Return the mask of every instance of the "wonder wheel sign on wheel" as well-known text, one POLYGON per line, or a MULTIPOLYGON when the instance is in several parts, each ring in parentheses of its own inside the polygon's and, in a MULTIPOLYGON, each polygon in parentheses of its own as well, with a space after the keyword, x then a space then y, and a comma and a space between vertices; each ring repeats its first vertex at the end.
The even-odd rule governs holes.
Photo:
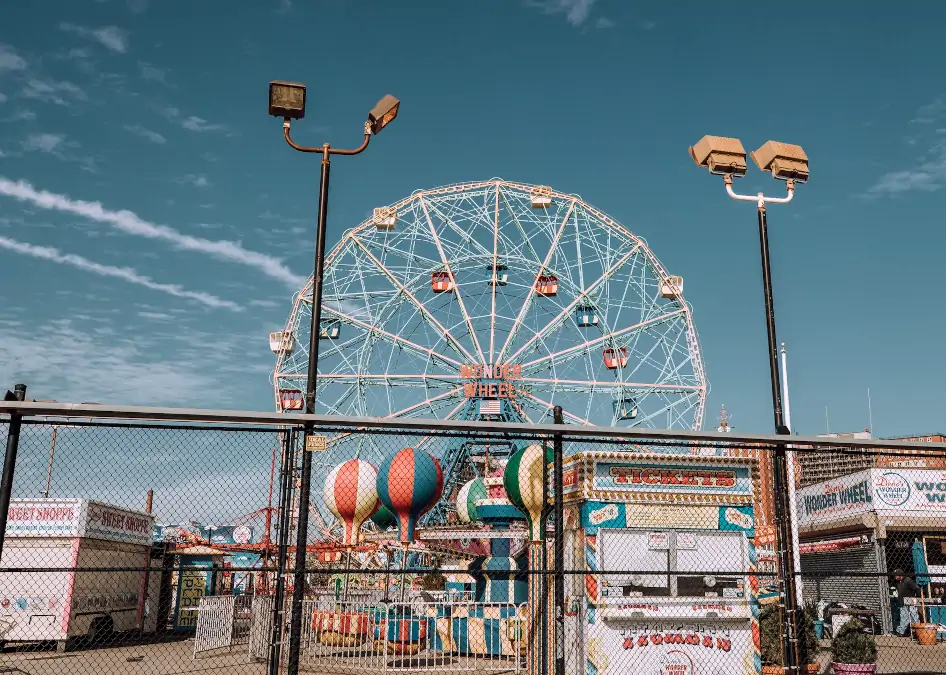
MULTIPOLYGON (((508 421, 534 423, 551 422, 552 408, 561 404, 568 424, 689 429, 701 427, 707 387, 690 306, 683 300, 683 278, 669 275, 641 238, 579 198, 543 187, 494 179, 420 191, 394 204, 375 209, 373 217, 346 233, 326 258, 316 412, 335 415, 508 421)), ((286 327, 269 338, 277 359, 273 382, 277 405, 286 412, 302 409, 307 367, 312 290, 311 281, 297 294, 286 327)), ((392 449, 383 438, 353 434, 327 438, 327 451, 314 457, 316 485, 340 460, 358 456, 378 466, 392 449)), ((440 459, 447 450, 431 438, 424 449, 440 459)), ((445 497, 456 481, 447 478, 445 497)))

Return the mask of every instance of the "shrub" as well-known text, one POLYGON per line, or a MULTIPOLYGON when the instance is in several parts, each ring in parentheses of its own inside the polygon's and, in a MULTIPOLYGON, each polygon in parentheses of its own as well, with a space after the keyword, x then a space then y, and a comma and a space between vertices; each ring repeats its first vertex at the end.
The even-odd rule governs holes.
POLYGON ((871 664, 876 662, 877 654, 876 642, 873 635, 865 633, 863 624, 855 618, 851 618, 839 629, 834 637, 831 648, 833 662, 849 664, 871 664))

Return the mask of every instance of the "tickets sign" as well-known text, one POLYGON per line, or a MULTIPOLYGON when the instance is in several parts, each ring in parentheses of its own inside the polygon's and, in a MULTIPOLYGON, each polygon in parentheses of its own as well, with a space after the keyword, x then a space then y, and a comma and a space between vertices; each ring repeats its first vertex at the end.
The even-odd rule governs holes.
POLYGON ((624 462, 596 461, 593 475, 593 489, 614 493, 644 493, 697 494, 751 498, 753 493, 751 473, 747 466, 731 466, 716 464, 691 463, 684 465, 662 465, 624 462))

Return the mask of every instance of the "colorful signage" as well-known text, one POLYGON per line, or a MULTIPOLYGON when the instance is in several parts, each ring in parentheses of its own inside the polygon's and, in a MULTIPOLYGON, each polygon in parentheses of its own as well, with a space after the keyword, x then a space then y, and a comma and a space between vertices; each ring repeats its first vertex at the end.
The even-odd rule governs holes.
POLYGON ((656 493, 752 496, 753 487, 749 468, 710 464, 666 465, 659 465, 604 461, 596 461, 593 477, 593 489, 621 493, 656 493))
POLYGON ((522 379, 522 366, 518 364, 474 364, 474 365, 460 365, 460 377, 464 379, 471 379, 476 381, 464 383, 464 395, 468 398, 503 398, 514 399, 516 395, 516 389, 512 381, 522 379))
POLYGON ((13 499, 9 508, 6 535, 12 537, 60 537, 67 538, 82 537, 146 545, 150 543, 155 522, 151 515, 83 499, 13 499))
POLYGON ((599 528, 680 528, 709 530, 724 529, 744 529, 734 525, 722 526, 723 522, 735 521, 744 524, 747 509, 751 519, 751 507, 728 507, 650 504, 621 504, 596 501, 586 501, 581 506, 581 525, 588 535, 597 533, 599 528), (730 508, 735 508, 739 516, 731 514, 727 517, 724 511, 730 508))
POLYGON ((752 630, 748 620, 739 623, 683 622, 665 621, 627 624, 623 629, 610 628, 605 625, 589 626, 588 672, 605 673, 652 673, 656 675, 696 675, 715 672, 756 672, 753 662, 752 630))
POLYGON ((872 469, 805 487, 797 492, 797 502, 800 524, 803 526, 834 521, 849 516, 873 511, 890 513, 894 515, 908 513, 913 514, 946 515, 946 472, 926 469, 872 469))

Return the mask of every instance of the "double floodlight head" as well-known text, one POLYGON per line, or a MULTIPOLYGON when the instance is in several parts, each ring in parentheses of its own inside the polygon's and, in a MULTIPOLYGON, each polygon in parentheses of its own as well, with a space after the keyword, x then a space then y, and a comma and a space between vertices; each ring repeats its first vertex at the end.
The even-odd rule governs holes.
MULTIPOLYGON (((689 149, 689 153, 697 165, 707 169, 713 174, 740 177, 747 173, 746 153, 739 139, 714 136, 704 136, 701 140, 689 149)), ((769 141, 750 155, 761 170, 771 173, 774 178, 781 180, 791 180, 801 183, 808 181, 808 157, 800 146, 773 141, 769 141)))
MULTIPOLYGON (((269 115, 286 119, 304 119, 306 100, 306 86, 302 84, 282 81, 271 81, 269 87, 269 100, 268 111, 269 115)), ((395 97, 389 94, 382 98, 368 114, 368 127, 372 134, 377 134, 397 117, 400 101, 395 97)))

